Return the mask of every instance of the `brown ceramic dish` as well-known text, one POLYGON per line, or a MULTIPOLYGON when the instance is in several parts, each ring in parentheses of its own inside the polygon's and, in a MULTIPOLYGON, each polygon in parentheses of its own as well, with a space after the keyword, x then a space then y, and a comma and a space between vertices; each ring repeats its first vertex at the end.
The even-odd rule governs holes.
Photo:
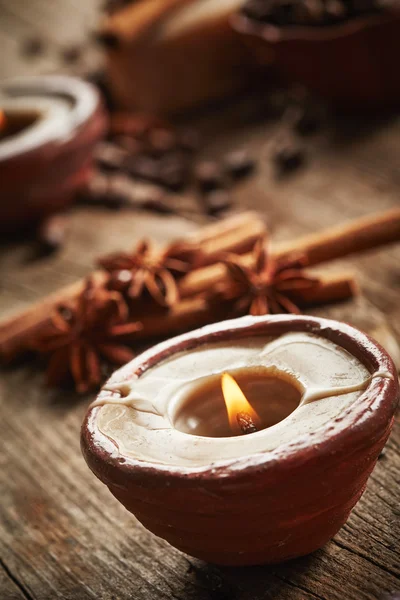
POLYGON ((287 26, 281 27, 263 24, 239 14, 232 18, 233 27, 243 34, 260 62, 269 65, 273 63, 279 74, 288 81, 305 85, 314 93, 330 102, 339 109, 363 111, 384 108, 398 108, 400 104, 400 79, 398 75, 398 58, 400 54, 400 8, 393 7, 380 14, 355 18, 342 24, 320 27, 287 26))
POLYGON ((4 110, 6 120, 11 130, 9 136, 6 130, 0 140, 0 178, 1 184, 0 231, 10 231, 36 223, 48 214, 62 209, 73 200, 75 191, 88 177, 92 161, 92 148, 106 131, 106 116, 98 93, 92 85, 75 78, 64 76, 42 76, 38 77, 23 77, 4 81, 0 87, 0 109, 4 110))
MULTIPOLYGON (((150 530, 184 552, 217 564, 238 565, 273 563, 309 553, 322 546, 337 532, 364 491, 367 480, 389 435, 399 394, 398 380, 392 360, 380 346, 363 333, 348 325, 331 320, 292 316, 246 317, 209 326, 163 343, 148 351, 115 373, 95 402, 111 397, 116 404, 90 407, 83 423, 81 441, 83 454, 91 470, 107 485, 114 496, 150 530), (151 433, 153 440, 166 435, 167 443, 156 460, 142 460, 118 445, 112 436, 102 430, 102 411, 117 410, 116 416, 127 445, 141 443, 134 451, 152 453, 154 448, 146 447, 145 437, 135 436, 132 419, 143 410, 142 435, 148 432, 148 413, 144 405, 135 409, 120 406, 131 385, 133 390, 157 367, 178 359, 194 364, 191 352, 215 351, 216 360, 224 360, 219 344, 228 348, 238 345, 240 357, 248 339, 264 344, 264 339, 284 341, 284 346, 306 370, 312 363, 321 377, 320 343, 341 354, 341 366, 352 360, 364 373, 376 375, 366 381, 362 392, 333 397, 299 407, 277 425, 245 436, 216 438, 204 437, 159 428, 151 433), (314 357, 309 363, 295 348, 296 336, 307 339, 314 357), (201 451, 208 447, 215 455, 211 461, 201 451), (264 441, 271 435, 277 439, 272 443, 264 441), (252 453, 247 450, 253 445, 259 449, 252 453), (230 453, 236 458, 219 458, 230 453), (178 453, 186 446, 186 452, 178 453)), ((331 353, 333 380, 343 384, 343 376, 336 368, 336 355, 331 353)), ((182 376, 181 370, 172 370, 170 382, 182 376)))

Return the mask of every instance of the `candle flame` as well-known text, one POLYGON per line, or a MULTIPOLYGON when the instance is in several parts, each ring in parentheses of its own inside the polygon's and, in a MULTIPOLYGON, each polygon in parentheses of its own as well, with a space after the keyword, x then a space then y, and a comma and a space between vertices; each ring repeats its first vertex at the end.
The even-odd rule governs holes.
POLYGON ((223 373, 221 379, 221 386, 227 410, 230 426, 234 434, 251 433, 261 428, 261 424, 259 416, 249 403, 246 397, 238 384, 232 376, 227 373, 223 373))

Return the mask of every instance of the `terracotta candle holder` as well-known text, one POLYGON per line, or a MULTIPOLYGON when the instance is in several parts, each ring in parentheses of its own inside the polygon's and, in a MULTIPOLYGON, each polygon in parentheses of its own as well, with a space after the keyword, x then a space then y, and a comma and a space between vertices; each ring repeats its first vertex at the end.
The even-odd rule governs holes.
POLYGON ((7 231, 38 222, 47 215, 61 209, 73 200, 76 189, 84 183, 89 174, 92 160, 92 148, 106 131, 106 117, 97 91, 92 85, 75 78, 64 76, 42 76, 38 77, 23 77, 4 81, 0 87, 0 108, 3 119, 0 134, 0 176, 2 197, 0 205, 0 230, 7 231))
POLYGON ((89 409, 82 427, 82 450, 89 467, 109 488, 116 498, 150 530, 184 552, 216 564, 237 565, 272 563, 307 554, 322 546, 337 532, 364 491, 367 480, 389 435, 399 394, 398 380, 392 360, 380 346, 363 333, 348 325, 330 320, 295 316, 247 317, 215 324, 168 341, 150 349, 114 374, 89 409), (246 396, 251 408, 240 407, 251 426, 247 429, 236 413, 236 429, 230 427, 220 388, 222 378, 224 395, 246 396))

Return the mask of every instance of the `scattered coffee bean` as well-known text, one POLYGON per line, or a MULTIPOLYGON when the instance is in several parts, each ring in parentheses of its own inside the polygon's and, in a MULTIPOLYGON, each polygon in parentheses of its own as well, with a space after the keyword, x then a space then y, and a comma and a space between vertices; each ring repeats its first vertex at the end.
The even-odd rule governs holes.
POLYGON ((171 151, 176 148, 177 143, 176 136, 173 131, 163 128, 154 128, 148 132, 148 141, 149 149, 150 153, 156 156, 159 156, 171 151))
POLYGON ((37 36, 25 39, 22 43, 21 50, 22 54, 27 57, 38 57, 44 53, 46 45, 42 37, 37 36))
POLYGON ((134 207, 135 206, 142 208, 149 208, 164 213, 171 212, 171 208, 169 207, 166 192, 159 186, 152 184, 130 180, 130 201, 134 207))
POLYGON ((68 64, 74 64, 78 62, 82 55, 83 51, 82 47, 78 45, 71 45, 66 47, 61 50, 61 55, 64 62, 68 64))
POLYGON ((188 178, 188 166, 184 157, 178 153, 165 156, 160 162, 158 178, 158 182, 170 189, 174 191, 180 191, 186 186, 188 178))
POLYGON ((102 169, 111 171, 114 170, 122 169, 129 155, 129 153, 124 149, 110 142, 102 142, 96 145, 94 152, 94 160, 102 169))
POLYGON ((277 146, 273 155, 273 159, 277 167, 282 174, 292 172, 302 166, 305 161, 305 150, 294 142, 283 142, 277 146))
POLYGON ((158 127, 163 128, 164 124, 161 119, 150 115, 145 115, 126 112, 117 112, 111 115, 110 124, 110 135, 123 135, 132 136, 141 140, 152 128, 158 127))
POLYGON ((110 176, 100 172, 94 172, 92 176, 78 195, 78 202, 82 204, 93 206, 103 206, 115 210, 121 208, 124 202, 121 197, 110 194, 110 176))
POLYGON ((98 198, 100 199, 107 194, 108 186, 108 178, 105 174, 98 172, 94 172, 81 191, 80 198, 85 199, 87 198, 96 200, 98 198))
POLYGON ((140 154, 140 155, 127 158, 124 164, 124 167, 131 176, 137 177, 141 179, 152 181, 158 181, 160 177, 160 169, 158 161, 146 155, 140 154))
POLYGON ((270 17, 270 8, 268 3, 257 0, 248 0, 243 7, 242 11, 245 16, 252 19, 262 21, 270 17))
POLYGON ((54 214, 45 219, 40 225, 37 231, 36 237, 39 253, 44 255, 53 253, 59 250, 63 245, 65 241, 67 224, 68 223, 66 215, 54 214))
POLYGON ((128 152, 130 156, 135 156, 143 152, 143 143, 139 140, 138 140, 133 137, 124 135, 114 136, 112 141, 118 146, 122 148, 128 152))
POLYGON ((225 187, 225 183, 223 171, 218 163, 211 161, 204 161, 197 164, 195 168, 195 176, 196 182, 201 191, 205 193, 217 189, 225 187))
POLYGON ((194 129, 184 129, 180 134, 178 138, 178 145, 181 149, 190 153, 194 153, 199 149, 200 145, 200 137, 198 132, 194 129))
POLYGON ((386 7, 395 4, 396 0, 362 0, 248 0, 242 10, 243 14, 249 18, 277 26, 294 26, 298 25, 313 26, 327 26, 344 22, 350 18, 355 18, 359 16, 384 11, 386 7))
POLYGON ((203 201, 207 214, 215 216, 227 210, 232 207, 233 202, 232 197, 228 191, 224 190, 214 190, 209 193, 203 197, 203 201))
POLYGON ((239 150, 229 154, 225 156, 224 161, 224 166, 227 173, 229 175, 234 179, 240 179, 252 173, 255 167, 255 162, 253 158, 244 150, 239 150))
POLYGON ((346 18, 347 14, 347 10, 344 2, 340 0, 327 0, 325 4, 325 16, 328 21, 333 23, 342 21, 346 18))
POLYGON ((113 174, 108 177, 107 195, 108 197, 116 208, 128 205, 132 203, 132 183, 129 177, 119 172, 113 174))
POLYGON ((171 203, 169 203, 166 196, 157 198, 158 197, 149 198, 141 203, 141 208, 153 211, 162 214, 170 214, 175 212, 174 208, 171 203))
POLYGON ((295 121, 294 120, 293 126, 296 132, 302 136, 306 136, 311 135, 317 132, 321 124, 321 120, 315 112, 311 110, 305 109, 300 113, 295 121))

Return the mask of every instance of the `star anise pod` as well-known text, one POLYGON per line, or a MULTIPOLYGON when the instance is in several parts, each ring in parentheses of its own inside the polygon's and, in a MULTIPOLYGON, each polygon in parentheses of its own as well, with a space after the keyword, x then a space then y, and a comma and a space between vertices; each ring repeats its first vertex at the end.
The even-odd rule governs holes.
POLYGON ((110 274, 107 287, 121 292, 128 301, 139 299, 146 291, 156 303, 163 307, 170 307, 178 300, 179 296, 176 278, 191 269, 191 263, 194 259, 195 251, 191 248, 174 244, 168 249, 161 253, 155 252, 147 240, 140 242, 132 253, 115 253, 99 259, 98 264, 110 274))
POLYGON ((261 238, 254 246, 254 268, 244 267, 234 255, 228 255, 224 262, 232 279, 233 285, 228 286, 220 293, 225 300, 233 301, 233 307, 235 312, 257 315, 287 313, 300 314, 299 307, 295 304, 294 299, 300 290, 312 288, 319 280, 307 274, 303 270, 306 265, 306 256, 294 254, 284 260, 274 259, 268 252, 265 239, 261 238))
POLYGON ((77 391, 83 393, 98 386, 102 380, 102 362, 107 361, 115 365, 122 365, 133 358, 134 353, 126 343, 141 327, 140 323, 128 322, 128 309, 120 294, 106 290, 98 286, 89 278, 73 306, 59 305, 53 312, 49 322, 30 344, 31 349, 49 356, 47 379, 49 385, 59 385, 71 374, 77 391))

